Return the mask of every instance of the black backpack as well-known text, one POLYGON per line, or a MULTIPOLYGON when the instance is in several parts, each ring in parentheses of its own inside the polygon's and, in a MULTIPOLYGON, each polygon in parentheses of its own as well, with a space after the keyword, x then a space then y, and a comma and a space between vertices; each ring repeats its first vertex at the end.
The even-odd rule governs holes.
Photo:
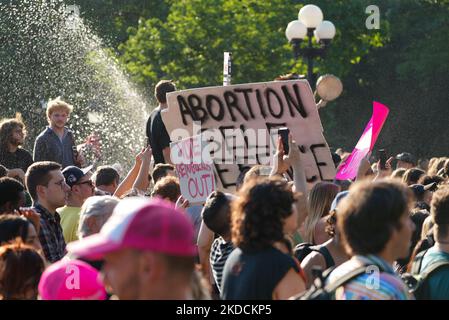
POLYGON ((439 269, 446 266, 449 267, 449 260, 437 261, 430 264, 427 268, 426 272, 421 273, 422 261, 428 250, 420 252, 413 261, 411 271, 410 273, 406 273, 402 275, 402 278, 409 290, 415 297, 418 300, 426 300, 430 299, 430 289, 427 281, 430 275, 439 269))
POLYGON ((320 268, 315 268, 311 270, 315 278, 313 285, 305 292, 293 297, 293 299, 298 300, 334 300, 334 294, 337 289, 353 279, 366 272, 366 266, 362 266, 356 269, 337 279, 333 282, 326 285, 326 281, 331 273, 336 267, 332 268, 325 270, 327 271, 322 272, 320 268))
POLYGON ((326 265, 326 269, 333 267, 335 263, 329 251, 325 247, 321 246, 314 246, 313 244, 309 243, 301 243, 297 245, 296 246, 293 251, 294 255, 298 260, 301 263, 312 251, 318 252, 323 255, 326 265))

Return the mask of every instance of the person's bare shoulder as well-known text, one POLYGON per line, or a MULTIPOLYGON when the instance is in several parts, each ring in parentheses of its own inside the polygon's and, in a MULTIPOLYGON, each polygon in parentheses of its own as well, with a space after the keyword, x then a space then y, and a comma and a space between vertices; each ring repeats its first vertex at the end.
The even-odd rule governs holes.
POLYGON ((311 252, 311 253, 306 256, 303 260, 301 264, 301 268, 305 270, 310 270, 314 266, 320 266, 324 269, 326 265, 325 260, 322 254, 318 252, 314 251, 311 252))

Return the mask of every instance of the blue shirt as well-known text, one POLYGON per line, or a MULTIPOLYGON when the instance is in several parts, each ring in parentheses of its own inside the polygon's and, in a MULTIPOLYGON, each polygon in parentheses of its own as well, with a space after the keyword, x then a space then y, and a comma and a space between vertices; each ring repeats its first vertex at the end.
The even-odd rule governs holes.
POLYGON ((74 139, 72 131, 67 128, 65 128, 63 136, 61 140, 58 135, 48 126, 36 139, 34 147, 34 153, 33 157, 35 162, 40 161, 53 161, 61 164, 63 168, 70 166, 75 165, 74 161, 73 146, 75 146, 74 139))

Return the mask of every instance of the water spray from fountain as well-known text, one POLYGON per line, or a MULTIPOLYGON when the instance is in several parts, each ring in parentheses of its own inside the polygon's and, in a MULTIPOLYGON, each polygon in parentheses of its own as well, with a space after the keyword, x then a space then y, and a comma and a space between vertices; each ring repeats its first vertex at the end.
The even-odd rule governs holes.
MULTIPOLYGON (((80 8, 73 5, 68 6, 61 0, 31 0, 7 1, 1 0, 0 8, 0 118, 13 117, 16 112, 21 112, 28 129, 29 135, 25 146, 29 151, 33 148, 34 138, 46 125, 45 109, 47 101, 58 96, 74 106, 69 125, 74 132, 78 143, 83 143, 85 138, 94 134, 100 138, 101 154, 98 164, 120 163, 126 167, 130 165, 136 152, 140 151, 144 143, 145 134, 144 125, 150 110, 145 99, 131 82, 119 65, 114 52, 106 47, 101 39, 93 33, 80 17, 80 8)), ((95 152, 91 152, 89 161, 96 157, 95 152)))

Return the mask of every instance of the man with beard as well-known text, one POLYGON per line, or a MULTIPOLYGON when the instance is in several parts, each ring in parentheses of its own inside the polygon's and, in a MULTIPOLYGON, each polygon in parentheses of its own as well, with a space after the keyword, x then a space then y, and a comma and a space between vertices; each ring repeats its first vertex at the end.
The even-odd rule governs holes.
POLYGON ((23 182, 24 178, 24 174, 28 168, 33 162, 33 158, 29 152, 21 147, 24 142, 26 134, 26 129, 20 114, 16 114, 16 118, 6 119, 0 122, 0 164, 8 169, 8 176, 20 178, 23 182))
POLYGON ((76 151, 76 147, 73 132, 65 126, 73 109, 73 107, 60 99, 61 98, 57 98, 48 102, 46 113, 49 125, 44 131, 40 133, 36 139, 34 147, 34 161, 53 161, 62 165, 62 168, 75 165, 82 168, 83 162, 81 155, 76 151))

